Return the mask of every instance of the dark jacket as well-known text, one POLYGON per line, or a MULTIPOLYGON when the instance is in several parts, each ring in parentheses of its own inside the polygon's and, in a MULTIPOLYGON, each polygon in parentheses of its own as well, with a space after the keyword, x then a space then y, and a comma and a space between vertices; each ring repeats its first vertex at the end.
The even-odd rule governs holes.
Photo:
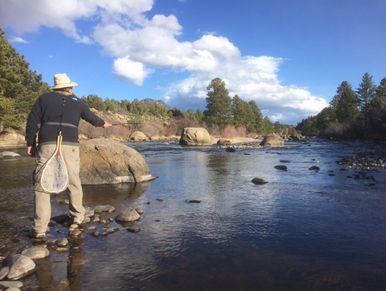
POLYGON ((27 120, 26 131, 26 138, 27 146, 33 146, 36 138, 36 134, 39 129, 38 144, 56 142, 57 137, 60 130, 62 131, 63 143, 78 143, 78 125, 81 118, 98 127, 102 127, 104 125, 104 121, 92 112, 84 102, 74 95, 68 95, 55 91, 41 95, 34 104, 27 120))

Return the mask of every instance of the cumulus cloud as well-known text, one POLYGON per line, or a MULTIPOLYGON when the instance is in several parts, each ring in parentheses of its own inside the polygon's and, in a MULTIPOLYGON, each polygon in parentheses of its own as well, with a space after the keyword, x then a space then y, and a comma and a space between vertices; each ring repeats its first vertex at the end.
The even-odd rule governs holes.
POLYGON ((113 72, 117 75, 123 78, 128 80, 137 85, 142 85, 144 80, 148 74, 144 67, 143 63, 133 61, 128 58, 129 57, 125 57, 123 58, 119 58, 114 61, 113 68, 113 72))
POLYGON ((255 100, 265 114, 276 120, 288 121, 292 118, 298 119, 318 112, 328 104, 323 98, 312 95, 308 89, 294 85, 283 85, 278 78, 279 67, 283 59, 267 56, 243 56, 237 47, 227 37, 206 32, 198 40, 186 41, 181 40, 183 29, 176 16, 156 14, 149 17, 147 13, 153 8, 153 0, 71 0, 61 1, 59 10, 57 2, 49 0, 1 0, 0 5, 0 21, 2 25, 9 26, 19 35, 23 33, 36 31, 42 26, 62 29, 64 33, 78 42, 89 43, 97 42, 106 54, 114 58, 113 73, 137 85, 141 86, 148 75, 159 68, 166 68, 190 73, 189 77, 170 85, 165 93, 165 101, 181 107, 194 104, 204 104, 206 89, 212 78, 219 77, 224 80, 231 94, 237 94, 247 100, 255 100), (93 25, 91 35, 83 35, 76 26, 79 20, 88 21, 93 25))

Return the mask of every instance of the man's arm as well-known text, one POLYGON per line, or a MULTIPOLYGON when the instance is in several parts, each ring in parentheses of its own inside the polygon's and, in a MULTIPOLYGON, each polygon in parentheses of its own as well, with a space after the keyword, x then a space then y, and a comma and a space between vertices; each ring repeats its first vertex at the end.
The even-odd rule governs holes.
POLYGON ((39 97, 36 102, 34 104, 27 118, 26 131, 25 139, 27 144, 27 153, 28 155, 32 155, 32 148, 35 143, 36 138, 36 134, 39 128, 39 125, 41 121, 41 111, 42 113, 41 105, 41 101, 39 97))
POLYGON ((91 124, 97 127, 101 127, 106 128, 111 126, 111 124, 110 123, 105 121, 92 112, 87 105, 83 101, 79 101, 82 102, 82 106, 81 118, 85 120, 91 124))

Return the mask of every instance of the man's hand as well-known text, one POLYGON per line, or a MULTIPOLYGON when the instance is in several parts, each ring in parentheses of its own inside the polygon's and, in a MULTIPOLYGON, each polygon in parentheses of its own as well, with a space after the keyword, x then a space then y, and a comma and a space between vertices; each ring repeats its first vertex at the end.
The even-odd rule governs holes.
POLYGON ((106 120, 103 126, 103 128, 107 128, 112 126, 113 125, 108 122, 106 120))
POLYGON ((27 149, 27 155, 29 156, 33 156, 34 152, 33 154, 33 147, 32 146, 28 146, 27 149))

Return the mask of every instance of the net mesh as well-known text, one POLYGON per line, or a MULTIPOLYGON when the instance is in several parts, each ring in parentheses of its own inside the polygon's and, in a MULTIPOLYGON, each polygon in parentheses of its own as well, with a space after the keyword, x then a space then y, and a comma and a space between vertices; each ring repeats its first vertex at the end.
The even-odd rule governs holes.
POLYGON ((55 155, 48 161, 43 170, 41 178, 41 185, 44 191, 50 193, 59 193, 63 191, 68 187, 69 179, 66 165, 62 156, 58 155, 55 155))

